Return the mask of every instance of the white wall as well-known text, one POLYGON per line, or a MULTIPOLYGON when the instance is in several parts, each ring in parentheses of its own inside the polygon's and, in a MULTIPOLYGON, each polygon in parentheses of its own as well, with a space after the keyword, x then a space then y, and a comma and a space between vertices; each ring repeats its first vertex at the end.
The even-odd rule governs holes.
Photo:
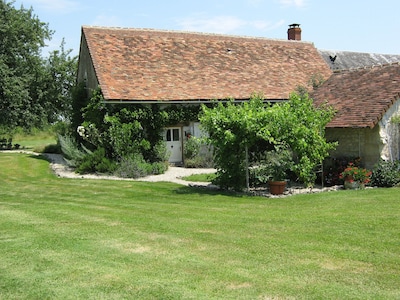
POLYGON ((391 122, 394 116, 400 116, 400 98, 398 98, 396 102, 392 105, 379 122, 380 132, 379 130, 380 137, 384 146, 383 147, 381 153, 381 158, 385 160, 395 160, 400 159, 400 152, 399 145, 400 141, 399 124, 391 122))

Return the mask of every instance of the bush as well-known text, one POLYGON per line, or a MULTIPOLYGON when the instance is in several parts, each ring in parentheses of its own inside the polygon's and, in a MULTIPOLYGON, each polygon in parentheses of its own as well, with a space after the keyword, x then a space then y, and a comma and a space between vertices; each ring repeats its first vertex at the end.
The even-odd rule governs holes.
POLYGON ((212 152, 209 146, 204 143, 201 139, 194 137, 190 137, 184 144, 184 164, 186 168, 213 168, 213 161, 212 152))
POLYGON ((76 172, 81 174, 90 173, 113 173, 116 168, 116 164, 112 161, 106 157, 105 148, 100 148, 92 152, 86 150, 87 154, 83 158, 76 170, 76 172))
POLYGON ((371 183, 373 186, 384 187, 392 187, 400 183, 400 162, 399 160, 391 162, 392 161, 387 161, 381 160, 374 168, 372 172, 371 179, 371 183))
POLYGON ((341 173, 345 170, 347 166, 351 164, 357 167, 362 167, 361 161, 360 157, 330 157, 325 159, 323 168, 324 172, 323 176, 324 184, 327 186, 342 185, 344 182, 343 178, 340 177, 341 173))
POLYGON ((137 154, 132 156, 122 158, 118 165, 117 169, 116 169, 114 174, 119 177, 126 178, 135 178, 144 177, 150 175, 155 175, 165 173, 168 167, 168 164, 163 162, 150 163, 146 162, 141 154, 137 154))
POLYGON ((45 146, 42 152, 44 153, 48 153, 61 154, 62 152, 61 147, 59 143, 55 144, 50 144, 45 146))
POLYGON ((77 144, 73 138, 69 136, 64 136, 58 135, 58 143, 60 144, 61 150, 69 166, 73 167, 77 167, 83 160, 87 153, 79 148, 77 144))

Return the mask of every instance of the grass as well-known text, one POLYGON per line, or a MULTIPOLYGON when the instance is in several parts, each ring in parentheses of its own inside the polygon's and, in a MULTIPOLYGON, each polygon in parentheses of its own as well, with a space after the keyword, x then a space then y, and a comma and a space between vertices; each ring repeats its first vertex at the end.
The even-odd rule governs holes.
POLYGON ((14 135, 13 140, 13 144, 17 144, 21 145, 21 148, 28 150, 33 150, 37 152, 41 152, 45 147, 49 145, 56 144, 57 142, 56 134, 52 130, 48 130, 40 131, 36 131, 32 133, 27 134, 20 132, 14 135))
POLYGON ((170 183, 157 183, 72 179, 60 179, 51 173, 48 162, 39 157, 0 152, 0 299, 400 299, 400 204, 398 188, 332 192, 323 194, 301 195, 278 199, 250 197, 182 186, 170 183))
POLYGON ((206 173, 204 174, 195 174, 188 176, 183 177, 182 179, 187 181, 196 182, 211 182, 216 178, 216 174, 214 173, 206 173))

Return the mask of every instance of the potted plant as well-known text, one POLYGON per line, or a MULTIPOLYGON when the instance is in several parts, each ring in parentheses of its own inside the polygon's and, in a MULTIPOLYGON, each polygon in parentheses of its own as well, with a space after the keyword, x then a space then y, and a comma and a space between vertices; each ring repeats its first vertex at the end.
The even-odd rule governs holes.
POLYGON ((365 184, 369 183, 372 172, 364 168, 356 167, 353 163, 349 163, 349 164, 344 171, 340 174, 340 178, 344 180, 344 188, 347 189, 361 189, 365 188, 365 184))
POLYGON ((268 183, 270 191, 270 193, 276 195, 283 194, 286 185, 287 171, 290 170, 293 165, 293 160, 292 151, 287 147, 283 145, 277 145, 274 150, 268 151, 267 150, 264 161, 266 173, 269 179, 268 183))

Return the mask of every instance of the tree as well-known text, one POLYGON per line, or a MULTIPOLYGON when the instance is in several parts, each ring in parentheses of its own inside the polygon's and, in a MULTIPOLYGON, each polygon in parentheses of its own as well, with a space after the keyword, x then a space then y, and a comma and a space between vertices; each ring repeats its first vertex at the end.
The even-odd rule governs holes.
POLYGON ((262 102, 262 96, 254 94, 249 101, 238 105, 234 103, 233 99, 225 104, 219 102, 214 108, 209 108, 204 105, 200 120, 202 127, 209 133, 209 141, 214 149, 214 162, 217 169, 217 175, 215 183, 224 188, 232 188, 239 190, 246 186, 246 153, 256 142, 262 139, 269 141, 265 130, 263 137, 259 137, 260 131, 260 120, 269 119, 265 115, 271 113, 262 102))
POLYGON ((70 55, 73 50, 65 50, 65 42, 63 40, 60 46, 60 50, 56 50, 51 52, 48 58, 45 62, 45 77, 42 82, 43 86, 43 93, 41 96, 42 105, 47 113, 46 117, 48 122, 52 123, 61 120, 66 120, 71 118, 72 110, 72 91, 76 84, 77 62, 77 56, 71 57, 70 55))
POLYGON ((268 137, 272 134, 276 140, 284 141, 291 149, 295 155, 295 165, 292 169, 307 186, 312 186, 316 178, 315 169, 328 155, 330 150, 334 149, 338 144, 327 142, 325 138, 325 127, 333 117, 335 112, 332 107, 324 105, 317 107, 313 104, 313 100, 306 94, 292 93, 288 101, 275 106, 275 117, 273 123, 265 128, 268 137))
POLYGON ((325 125, 333 118, 334 111, 328 107, 316 107, 306 93, 301 95, 294 93, 290 96, 289 101, 272 105, 263 103, 261 95, 252 95, 250 101, 237 105, 232 101, 225 105, 220 103, 214 108, 203 107, 203 112, 200 118, 203 128, 208 132, 210 143, 214 146, 215 156, 215 163, 218 170, 216 182, 222 186, 237 189, 243 189, 246 185, 247 158, 246 154, 248 149, 257 148, 259 152, 272 150, 279 145, 285 145, 294 155, 295 165, 291 168, 308 187, 315 182, 314 168, 328 155, 329 150, 334 148, 336 144, 326 142, 324 135, 325 125), (258 145, 263 145, 264 149, 256 147, 258 145))
POLYGON ((40 127, 56 120, 61 116, 65 116, 69 114, 71 103, 69 92, 76 68, 76 58, 68 58, 69 52, 64 50, 64 44, 61 45, 61 50, 52 52, 47 60, 43 58, 41 53, 46 41, 51 39, 53 32, 49 29, 48 24, 41 22, 33 12, 32 8, 26 10, 23 6, 19 9, 13 8, 13 2, 2 0, 0 4, 0 58, 0 126, 11 129, 18 126, 28 129, 34 127, 40 127))

